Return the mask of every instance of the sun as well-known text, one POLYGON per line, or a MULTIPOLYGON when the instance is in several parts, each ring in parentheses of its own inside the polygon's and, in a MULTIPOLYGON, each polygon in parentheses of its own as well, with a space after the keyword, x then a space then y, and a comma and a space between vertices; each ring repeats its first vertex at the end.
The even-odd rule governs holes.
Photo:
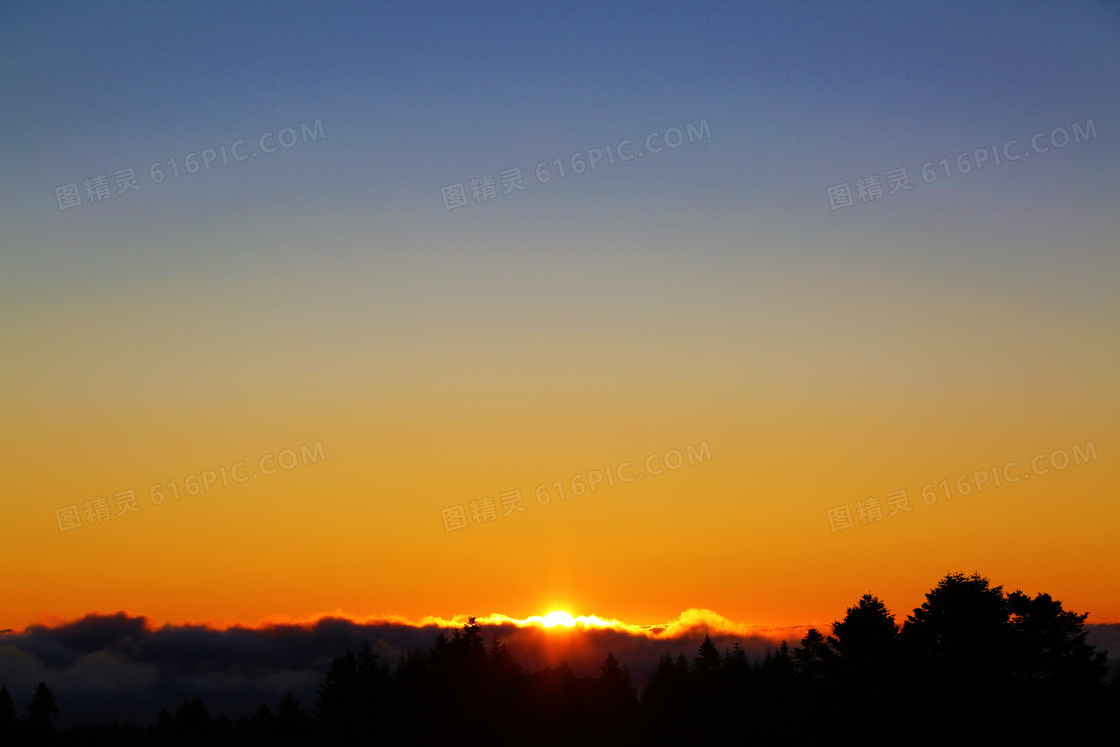
POLYGON ((575 624, 575 620, 569 613, 562 611, 554 611, 549 613, 543 618, 542 623, 543 627, 553 627, 557 625, 561 625, 567 627, 573 627, 575 624))

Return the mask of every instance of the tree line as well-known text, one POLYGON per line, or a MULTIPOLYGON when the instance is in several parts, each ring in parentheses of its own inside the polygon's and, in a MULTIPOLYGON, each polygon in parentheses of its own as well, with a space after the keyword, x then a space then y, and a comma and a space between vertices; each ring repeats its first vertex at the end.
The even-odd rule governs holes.
POLYGON ((891 741, 934 742, 1115 740, 1120 724, 1120 678, 1107 679, 1107 655, 1085 642, 1084 615, 1069 612, 1047 594, 1006 593, 980 575, 947 574, 900 626, 881 600, 867 593, 826 633, 811 628, 794 648, 784 642, 754 662, 737 643, 721 652, 707 635, 692 658, 665 652, 639 691, 626 665, 609 652, 594 676, 578 676, 566 662, 534 672, 527 671, 498 638, 487 643, 475 618, 449 636, 441 631, 428 651, 408 650, 392 668, 366 644, 333 659, 318 689, 315 702, 305 707, 291 691, 272 708, 263 703, 253 717, 212 719, 200 699, 184 702, 173 716, 164 708, 154 725, 53 728, 59 710, 49 686, 41 682, 30 698, 26 718, 19 718, 11 694, 0 688, 0 744, 167 745, 310 745, 391 744, 449 740, 495 744, 533 743, 650 744, 716 739, 766 744, 854 738, 873 743, 891 741))

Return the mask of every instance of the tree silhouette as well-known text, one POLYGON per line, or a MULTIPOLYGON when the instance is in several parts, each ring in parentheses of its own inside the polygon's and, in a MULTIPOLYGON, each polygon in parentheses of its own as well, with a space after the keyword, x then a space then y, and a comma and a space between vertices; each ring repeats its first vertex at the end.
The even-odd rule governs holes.
POLYGON ((793 649, 792 654, 794 670, 799 677, 814 682, 820 682, 834 672, 836 665, 836 655, 821 632, 815 628, 810 628, 797 648, 793 649))
POLYGON ((620 664, 613 652, 609 652, 601 666, 596 688, 595 711, 600 716, 617 719, 630 715, 637 704, 637 695, 633 686, 629 670, 620 664))
POLYGON ((900 635, 912 664, 920 669, 933 687, 944 693, 957 693, 962 699, 973 698, 984 689, 1006 687, 1012 662, 1013 648, 1012 632, 1008 625, 1009 607, 1001 586, 991 586, 988 579, 977 574, 952 573, 945 576, 926 596, 926 601, 907 618, 900 635))
POLYGON ((18 713, 13 699, 6 687, 0 687, 0 743, 4 743, 14 738, 15 733, 18 725, 18 713))
POLYGON ((451 674, 475 685, 481 685, 486 670, 487 654, 481 627, 472 615, 462 628, 454 631, 446 650, 445 665, 451 674))
POLYGON ((738 641, 735 641, 732 647, 726 651, 721 658, 721 668, 725 675, 724 680, 728 687, 731 695, 741 694, 745 692, 751 673, 751 665, 746 653, 738 641))
POLYGON ((1085 643, 1087 633, 1082 627, 1087 615, 1067 611, 1047 594, 1038 594, 1033 599, 1019 590, 1008 595, 1009 627, 1015 635, 1014 668, 1016 691, 1021 702, 1038 713, 1050 713, 1046 727, 1031 734, 1033 738, 1047 738, 1053 741, 1068 740, 1071 736, 1067 729, 1055 723, 1054 713, 1062 713, 1061 719, 1083 724, 1092 722, 1095 715, 1108 709, 1110 693, 1104 683, 1108 668, 1106 654, 1085 643))
POLYGON ((410 724, 417 722, 423 723, 429 731, 434 732, 440 725, 442 713, 438 711, 428 716, 427 720, 421 721, 421 704, 425 704, 430 708, 434 703, 433 681, 429 655, 411 648, 399 657, 398 665, 392 676, 391 701, 393 712, 399 721, 410 724))
POLYGON ((686 660, 682 668, 680 661, 675 661, 667 651, 662 654, 654 671, 650 674, 642 694, 642 703, 652 715, 666 715, 677 709, 684 699, 688 688, 689 674, 686 660))
POLYGON ((720 662, 720 655, 718 650, 711 640, 710 635, 706 634, 704 640, 700 646, 697 654, 693 661, 693 671, 700 676, 708 676, 712 675, 719 670, 720 662))
POLYGON ((316 702, 314 707, 316 717, 325 722, 342 721, 347 711, 346 700, 355 689, 357 666, 352 651, 348 648, 344 654, 332 660, 326 673, 323 684, 319 686, 316 702))
POLYGON ((274 734, 285 744, 301 744, 305 743, 311 724, 309 715, 303 708, 293 691, 289 690, 277 706, 275 715, 271 720, 274 734))
POLYGON ((159 733, 166 738, 174 732, 174 722, 172 717, 165 706, 159 713, 157 721, 157 729, 159 733))
POLYGON ((278 704, 275 718, 278 724, 286 729, 301 728, 308 718, 308 714, 302 707, 301 703, 295 696, 294 692, 289 690, 284 697, 278 704))
POLYGON ((893 615, 879 599, 869 593, 863 595, 855 606, 848 608, 843 619, 832 623, 832 634, 827 640, 828 645, 838 654, 835 663, 837 673, 846 683, 849 695, 859 692, 873 692, 879 695, 897 689, 896 676, 899 631, 893 615))
POLYGON ((54 719, 60 714, 53 691, 44 682, 40 682, 33 693, 28 709, 27 725, 30 732, 40 738, 54 730, 54 719))
POLYGON ((793 675, 793 658, 787 642, 783 640, 777 650, 772 652, 768 649, 760 666, 760 673, 768 684, 776 689, 788 687, 793 675))
POLYGON ((1015 738, 1069 741, 1090 727, 1078 714, 1097 707, 1104 694, 1103 679, 1107 660, 1086 644, 1082 624, 1087 616, 1066 611, 1046 593, 1031 598, 1019 591, 1005 596, 1001 586, 995 586, 978 574, 950 573, 926 597, 926 602, 909 616, 899 635, 908 666, 916 674, 915 693, 931 708, 947 715, 940 723, 946 728, 969 728, 977 738, 1005 740, 1015 738), (992 713, 1020 713, 1031 720, 1008 720, 1006 728, 992 721, 992 713))
POLYGON ((722 665, 722 658, 707 632, 693 659, 688 696, 685 701, 685 705, 692 713, 692 719, 694 736, 703 739, 713 738, 718 730, 719 714, 730 705, 730 699, 725 684, 726 677, 722 665))
POLYGON ((585 695, 586 686, 590 681, 583 682, 578 678, 565 658, 555 666, 546 668, 533 674, 529 679, 531 719, 541 728, 556 734, 570 737, 574 728, 585 719, 587 699, 580 696, 585 695))
POLYGON ((469 651, 476 652, 485 648, 481 627, 474 616, 469 616, 468 621, 460 630, 456 630, 453 635, 454 639, 460 642, 464 650, 469 651))
POLYGON ((1102 710, 1109 722, 1114 724, 1120 721, 1120 668, 1117 668, 1110 677, 1109 684, 1104 694, 1104 700, 1102 710))
POLYGON ((854 607, 849 607, 843 620, 834 622, 829 643, 848 666, 861 671, 875 670, 881 666, 886 653, 893 650, 898 632, 894 617, 880 600, 870 594, 865 594, 854 607))
POLYGON ((523 674, 523 670, 521 666, 513 656, 506 645, 495 638, 487 650, 487 656, 488 670, 491 675, 491 686, 500 688, 510 685, 516 685, 523 674))
POLYGON ((212 726, 209 714, 200 698, 196 698, 182 703, 173 720, 174 732, 189 739, 205 738, 210 735, 212 726))
POLYGON ((260 733, 268 735, 272 735, 274 728, 274 718, 272 713, 267 704, 262 703, 253 717, 252 722, 255 729, 260 733))
POLYGON ((350 737, 360 734, 371 734, 376 731, 379 719, 386 709, 390 675, 388 669, 365 641, 357 656, 349 649, 341 656, 335 658, 330 664, 323 683, 318 690, 314 710, 317 719, 327 726, 328 731, 338 737, 345 736, 350 737))
POLYGON ((1047 594, 1039 594, 1032 599, 1020 591, 1016 591, 1008 596, 1010 624, 1018 639, 1017 673, 1019 677, 1046 684, 1051 691, 1083 694, 1087 691, 1098 689, 1108 670, 1106 654, 1085 643, 1087 632, 1082 629, 1088 615, 1063 610, 1062 605, 1047 594))

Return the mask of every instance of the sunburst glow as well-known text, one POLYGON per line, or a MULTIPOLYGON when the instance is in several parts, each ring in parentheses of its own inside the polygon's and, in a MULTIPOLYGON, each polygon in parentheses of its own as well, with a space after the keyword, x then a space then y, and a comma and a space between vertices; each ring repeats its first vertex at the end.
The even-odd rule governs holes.
POLYGON ((554 611, 547 614, 543 619, 541 624, 545 627, 553 627, 557 625, 561 625, 567 627, 574 627, 576 620, 571 615, 563 611, 554 611))

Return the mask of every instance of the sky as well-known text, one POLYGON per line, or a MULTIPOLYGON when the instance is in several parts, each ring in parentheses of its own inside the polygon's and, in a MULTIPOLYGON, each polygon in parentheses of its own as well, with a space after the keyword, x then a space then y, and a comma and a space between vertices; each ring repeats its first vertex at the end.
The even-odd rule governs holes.
POLYGON ((0 628, 18 630, 120 611, 160 624, 234 625, 321 617, 537 616, 555 610, 651 625, 703 608, 743 626, 827 625, 868 591, 904 616, 945 573, 980 571, 1008 589, 1049 593, 1094 623, 1120 623, 1120 565, 1116 558, 1120 440, 1119 341, 1120 10, 1115 3, 701 3, 606 7, 590 3, 172 4, 5 2, 0 17, 0 465, 5 476, 0 527, 0 628))

